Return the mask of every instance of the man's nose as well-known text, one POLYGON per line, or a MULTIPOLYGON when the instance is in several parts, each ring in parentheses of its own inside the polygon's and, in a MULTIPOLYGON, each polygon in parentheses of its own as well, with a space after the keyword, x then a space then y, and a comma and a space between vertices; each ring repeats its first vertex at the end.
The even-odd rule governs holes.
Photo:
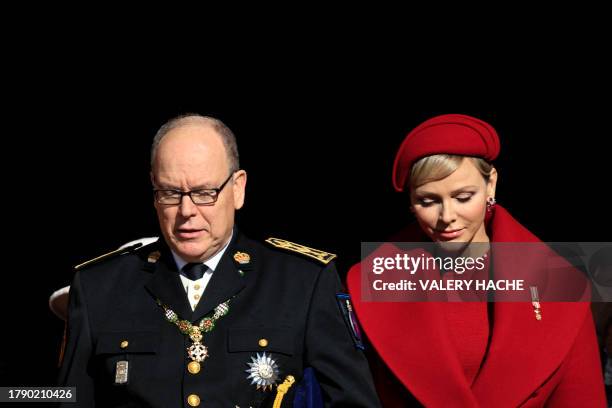
POLYGON ((189 195, 185 195, 181 197, 181 201, 179 205, 179 210, 181 215, 186 218, 194 216, 197 212, 197 207, 194 203, 189 195))

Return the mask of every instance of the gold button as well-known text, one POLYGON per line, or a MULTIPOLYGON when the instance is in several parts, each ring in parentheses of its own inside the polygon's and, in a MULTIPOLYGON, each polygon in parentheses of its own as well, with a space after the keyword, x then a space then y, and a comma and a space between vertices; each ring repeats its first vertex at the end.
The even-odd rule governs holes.
POLYGON ((128 347, 129 343, 127 340, 123 340, 122 342, 121 340, 120 347, 122 349, 124 349, 128 347))
POLYGON ((195 290, 199 290, 200 289, 200 285, 199 284, 195 284, 194 287, 195 290))
POLYGON ((261 347, 266 347, 268 344, 268 340, 264 338, 263 338, 258 341, 258 345, 261 347))
POLYGON ((201 297, 200 296, 199 294, 195 294, 194 297, 195 300, 197 300, 201 297))
POLYGON ((199 362, 195 361, 191 361, 188 365, 188 370, 190 373, 195 375, 196 374, 200 372, 201 367, 199 362))
POLYGON ((187 401, 190 406, 195 407, 200 405, 200 399, 198 395, 194 394, 190 394, 187 398, 187 401))

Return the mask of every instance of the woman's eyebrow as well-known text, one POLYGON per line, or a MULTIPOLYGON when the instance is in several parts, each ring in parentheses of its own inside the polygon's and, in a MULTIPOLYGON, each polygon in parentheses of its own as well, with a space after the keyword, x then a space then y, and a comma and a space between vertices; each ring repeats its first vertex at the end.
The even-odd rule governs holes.
MULTIPOLYGON (((451 194, 452 195, 463 192, 468 192, 468 190, 472 190, 477 189, 480 187, 473 185, 467 185, 469 186, 464 186, 459 188, 452 191, 451 194)), ((419 196, 440 196, 437 194, 432 192, 415 190, 415 194, 419 196)))
POLYGON ((465 190, 474 190, 479 188, 478 186, 472 185, 468 185, 454 190, 450 193, 452 194, 456 194, 462 192, 468 192, 465 190))

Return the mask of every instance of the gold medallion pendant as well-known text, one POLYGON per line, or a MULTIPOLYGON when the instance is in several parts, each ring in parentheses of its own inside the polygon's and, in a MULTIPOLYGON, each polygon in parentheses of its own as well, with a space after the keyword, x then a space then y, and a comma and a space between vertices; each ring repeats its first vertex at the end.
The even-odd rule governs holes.
POLYGON ((198 374, 201 370, 201 364, 209 355, 208 348, 202 343, 203 337, 203 333, 207 333, 214 330, 216 321, 229 313, 229 305, 230 299, 216 306, 211 316, 206 316, 197 325, 182 319, 171 309, 164 305, 158 299, 158 304, 164 309, 165 315, 167 321, 176 325, 181 333, 188 336, 193 343, 187 349, 187 355, 191 360, 188 364, 187 369, 192 374, 198 374))

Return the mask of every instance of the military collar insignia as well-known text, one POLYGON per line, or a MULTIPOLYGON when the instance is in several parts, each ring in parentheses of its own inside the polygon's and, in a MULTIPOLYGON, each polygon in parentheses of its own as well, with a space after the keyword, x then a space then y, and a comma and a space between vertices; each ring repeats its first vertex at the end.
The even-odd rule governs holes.
POLYGON ((250 262, 250 255, 244 252, 243 252, 238 251, 234 253, 233 257, 236 262, 242 265, 249 264, 250 262))
POLYGON ((315 259, 324 264, 330 263, 337 255, 330 253, 312 248, 288 241, 277 238, 272 237, 267 239, 266 238, 266 242, 272 245, 277 248, 283 249, 301 254, 308 257, 315 259))
POLYGON ((153 264, 157 262, 161 256, 161 255, 160 251, 154 251, 148 254, 147 262, 153 264))
POLYGON ((252 266, 251 257, 248 253, 240 251, 236 251, 233 255, 233 259, 236 266, 240 275, 240 276, 244 276, 245 272, 252 270, 253 264, 252 266))

